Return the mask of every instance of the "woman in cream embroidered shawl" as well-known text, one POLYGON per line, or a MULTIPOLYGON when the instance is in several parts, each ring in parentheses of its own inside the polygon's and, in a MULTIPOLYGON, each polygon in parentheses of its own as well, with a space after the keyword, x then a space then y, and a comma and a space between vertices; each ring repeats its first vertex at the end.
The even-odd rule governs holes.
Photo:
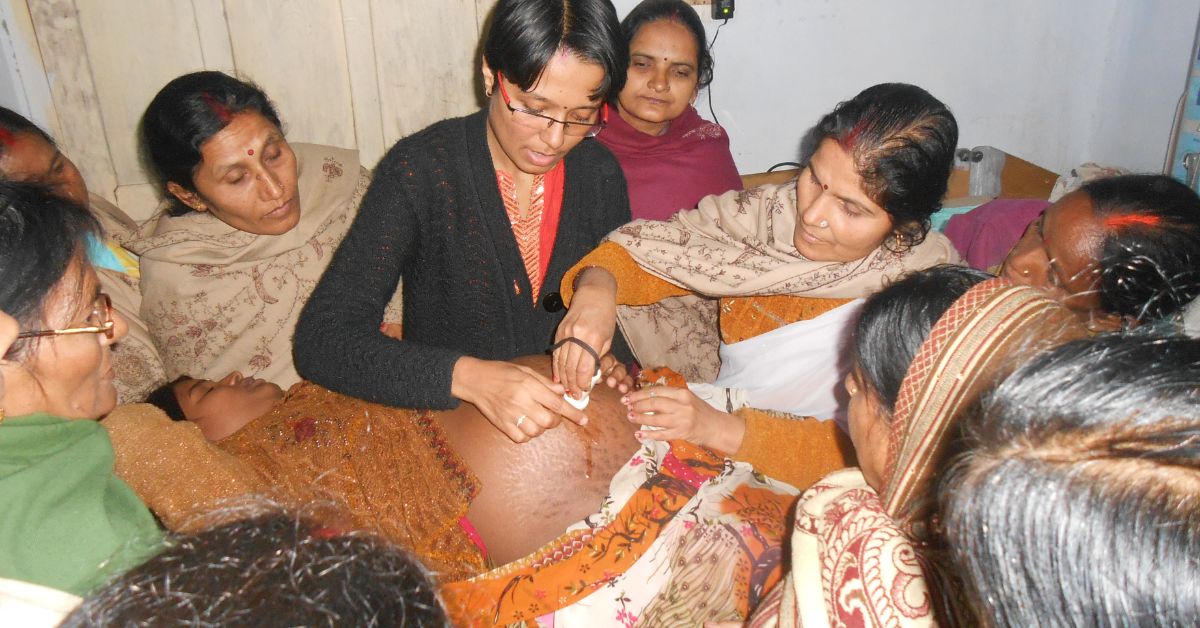
POLYGON ((287 387, 300 380, 292 361, 291 340, 299 313, 353 219, 370 177, 359 165, 357 152, 318 145, 288 144, 273 106, 259 88, 218 72, 198 72, 175 78, 157 94, 143 117, 142 134, 147 154, 173 203, 147 225, 128 246, 142 257, 142 317, 147 321, 170 379, 185 374, 216 380, 235 370, 287 387))
MULTIPOLYGON (((621 228, 563 279, 563 293, 573 308, 558 331, 559 337, 576 336, 604 351, 611 339, 619 311, 622 330, 643 367, 669 366, 692 382, 712 382, 717 387, 693 386, 694 390, 640 391, 628 395, 633 420, 662 430, 645 432, 652 439, 684 438, 763 466, 764 472, 787 474, 770 466, 787 458, 776 455, 762 456, 762 446, 837 434, 832 423, 805 426, 811 433, 795 433, 799 421, 749 420, 731 412, 741 406, 830 420, 843 412, 845 400, 837 391, 845 369, 841 345, 863 299, 903 273, 959 259, 943 235, 929 231, 929 220, 945 191, 958 135, 955 120, 945 105, 917 86, 882 83, 837 106, 817 125, 818 148, 795 184, 774 185, 704 198, 696 210, 681 212, 668 221, 636 221, 621 228)), ((571 390, 580 387, 592 365, 577 347, 565 345, 555 353, 555 370, 571 390)))

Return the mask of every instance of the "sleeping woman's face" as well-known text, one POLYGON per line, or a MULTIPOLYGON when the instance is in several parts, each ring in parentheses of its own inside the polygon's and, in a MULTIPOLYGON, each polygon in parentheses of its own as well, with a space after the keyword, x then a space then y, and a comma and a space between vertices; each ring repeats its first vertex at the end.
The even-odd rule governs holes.
POLYGON ((186 419, 198 425, 207 440, 218 441, 231 435, 256 418, 270 411, 284 396, 282 389, 276 384, 251 377, 246 377, 235 371, 219 381, 186 378, 174 383, 172 387, 180 407, 186 419))
POLYGON ((876 394, 862 384, 858 369, 854 368, 845 378, 844 385, 849 396, 848 416, 850 437, 854 447, 859 466, 869 486, 879 492, 883 490, 883 478, 886 471, 887 457, 890 438, 890 427, 883 405, 876 394))
POLYGON ((172 181, 167 184, 168 191, 193 210, 208 213, 237 230, 260 235, 279 235, 288 232, 298 224, 301 214, 296 157, 279 128, 256 111, 248 110, 234 115, 227 125, 200 146, 201 160, 193 172, 193 192, 172 181))
POLYGON ((800 253, 808 260, 826 262, 846 262, 863 258, 880 246, 893 230, 893 222, 890 214, 870 198, 864 190, 863 180, 856 169, 853 157, 838 142, 826 138, 819 145, 806 168, 802 170, 797 181, 797 221, 794 236, 794 244, 800 253))
POLYGON ((1119 326, 1119 317, 1107 317, 1100 311, 1100 300, 1097 288, 1100 272, 1100 266, 1097 257, 1103 245, 1104 230, 1087 193, 1078 191, 1064 197, 1046 209, 1040 217, 1029 225, 1021 239, 1010 252, 1001 270, 1001 275, 1015 283, 1040 288, 1088 321, 1103 326, 1113 318, 1119 326))

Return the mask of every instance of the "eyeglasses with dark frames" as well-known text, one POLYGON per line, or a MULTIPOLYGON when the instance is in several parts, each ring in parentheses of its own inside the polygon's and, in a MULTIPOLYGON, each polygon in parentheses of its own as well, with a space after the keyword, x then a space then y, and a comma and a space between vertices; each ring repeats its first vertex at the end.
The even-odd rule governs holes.
POLYGON ((87 326, 72 327, 60 329, 23 331, 18 334, 18 338, 25 338, 82 334, 93 333, 102 333, 109 339, 114 338, 114 329, 115 323, 113 319, 111 300, 107 294, 100 293, 94 302, 92 311, 86 322, 87 326))
POLYGON ((598 110, 599 118, 596 122, 580 122, 561 120, 524 108, 514 107, 504 85, 505 80, 501 72, 496 72, 499 90, 505 105, 513 115, 514 120, 525 127, 539 129, 543 128, 548 129, 554 124, 559 124, 563 126, 565 135, 577 137, 594 137, 607 126, 608 108, 607 102, 598 110))

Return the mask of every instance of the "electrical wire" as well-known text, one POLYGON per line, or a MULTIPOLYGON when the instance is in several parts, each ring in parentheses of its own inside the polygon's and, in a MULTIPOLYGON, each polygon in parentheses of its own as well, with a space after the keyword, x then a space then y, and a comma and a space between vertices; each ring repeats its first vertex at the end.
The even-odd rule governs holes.
MULTIPOLYGON (((710 110, 710 114, 714 123, 720 124, 715 113, 712 102, 712 84, 710 83, 706 90, 707 94, 708 105, 710 110)), ((713 55, 713 50, 721 29, 730 20, 726 17, 717 28, 711 41, 708 45, 710 55, 713 55)), ((714 56, 714 66, 715 64, 715 54, 714 56)))

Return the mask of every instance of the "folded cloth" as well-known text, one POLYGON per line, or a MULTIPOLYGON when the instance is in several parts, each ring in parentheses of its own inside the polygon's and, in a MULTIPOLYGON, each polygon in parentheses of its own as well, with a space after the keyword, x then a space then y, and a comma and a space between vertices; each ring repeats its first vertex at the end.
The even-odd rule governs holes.
POLYGON ((983 270, 990 270, 1003 262, 1009 252, 1020 239, 1027 226, 1040 215, 1050 203, 1040 199, 997 199, 984 204, 969 212, 951 217, 946 224, 944 233, 970 267, 983 270))

